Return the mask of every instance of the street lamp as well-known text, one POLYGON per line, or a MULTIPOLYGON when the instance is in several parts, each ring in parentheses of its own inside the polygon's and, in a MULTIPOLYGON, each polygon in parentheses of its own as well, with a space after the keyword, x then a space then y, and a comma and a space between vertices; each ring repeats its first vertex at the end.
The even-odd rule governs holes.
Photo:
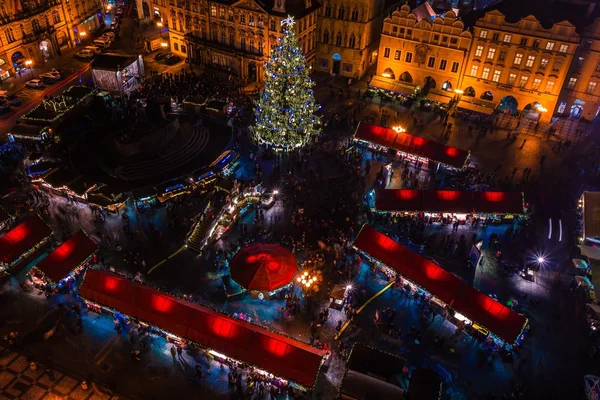
POLYGON ((392 129, 398 133, 401 133, 406 132, 406 129, 399 125, 398 126, 394 126, 392 129))
POLYGON ((82 42, 84 41, 86 36, 87 36, 87 33, 85 31, 81 31, 79 34, 80 40, 82 42))
POLYGON ((161 42, 161 44, 160 44, 162 48, 167 48, 168 46, 169 45, 165 42, 161 42))
POLYGON ((159 21, 159 22, 156 23, 156 25, 158 28, 162 28, 163 27, 163 23, 159 21))
POLYGON ((26 67, 30 70, 31 76, 32 79, 33 77, 33 67, 32 69, 33 61, 31 60, 26 60, 25 63, 26 67))

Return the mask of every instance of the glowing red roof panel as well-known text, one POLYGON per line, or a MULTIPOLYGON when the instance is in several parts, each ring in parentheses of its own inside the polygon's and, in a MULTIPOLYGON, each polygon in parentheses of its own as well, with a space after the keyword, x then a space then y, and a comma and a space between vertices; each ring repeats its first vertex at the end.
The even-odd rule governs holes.
POLYGON ((8 232, 0 238, 0 261, 7 264, 10 264, 17 260, 21 255, 52 234, 51 228, 37 215, 33 215, 8 232))
POLYGON ((476 212, 481 213, 524 214, 523 194, 520 192, 474 192, 474 208, 476 212))
POLYGON ((56 283, 63 279, 72 271, 84 262, 88 258, 94 254, 97 249, 97 244, 84 233, 81 229, 70 238, 59 246, 37 265, 37 268, 42 271, 49 280, 56 283))
POLYGON ((297 262, 294 255, 284 248, 278 245, 268 244, 256 244, 240 250, 233 258, 230 263, 231 277, 243 287, 250 290, 267 291, 271 291, 286 285, 291 282, 298 270, 297 262))
POLYGON ((313 386, 323 358, 324 352, 309 345, 246 322, 241 320, 232 318, 200 305, 179 299, 106 271, 88 270, 80 290, 80 295, 89 300, 144 321, 179 336, 193 341, 225 355, 265 370, 279 377, 291 380, 309 388, 313 386))

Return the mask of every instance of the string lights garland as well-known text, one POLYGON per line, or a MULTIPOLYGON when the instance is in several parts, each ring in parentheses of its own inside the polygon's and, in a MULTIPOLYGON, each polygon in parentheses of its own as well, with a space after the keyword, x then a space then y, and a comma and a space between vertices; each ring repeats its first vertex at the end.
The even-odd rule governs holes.
POLYGON ((293 17, 289 16, 282 21, 283 34, 279 45, 271 55, 269 61, 265 64, 266 78, 265 89, 255 103, 255 121, 251 129, 256 141, 260 144, 265 144, 277 150, 287 151, 303 146, 313 137, 321 132, 320 119, 315 115, 320 106, 316 104, 313 91, 314 82, 308 76, 309 70, 293 29, 295 23, 293 17))

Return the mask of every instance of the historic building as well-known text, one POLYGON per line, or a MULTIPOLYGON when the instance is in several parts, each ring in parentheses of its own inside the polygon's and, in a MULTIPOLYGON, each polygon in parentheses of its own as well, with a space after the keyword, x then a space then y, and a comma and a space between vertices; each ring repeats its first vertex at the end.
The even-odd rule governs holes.
POLYGON ((61 55, 61 49, 72 46, 79 40, 81 31, 87 33, 101 25, 102 13, 100 0, 77 0, 72 2, 57 0, 43 0, 39 1, 25 0, 3 0, 0 4, 0 81, 18 73, 26 67, 26 62, 31 60, 31 65, 41 64, 44 60, 61 55))
POLYGON ((568 116, 572 118, 581 118, 588 121, 595 120, 600 122, 600 17, 596 17, 592 23, 583 29, 581 43, 572 63, 567 79, 565 80, 556 111, 556 115, 568 116))
POLYGON ((427 3, 412 11, 408 5, 404 5, 384 20, 383 29, 378 51, 377 74, 371 81, 371 85, 408 94, 412 94, 417 88, 423 91, 430 98, 447 104, 455 94, 454 90, 460 88, 460 80, 467 61, 472 38, 471 33, 465 30, 463 22, 458 19, 453 11, 446 12, 444 16, 435 16, 427 3))
POLYGON ((351 78, 360 78, 377 60, 377 50, 386 8, 394 9, 398 1, 374 0, 365 1, 349 0, 325 0, 319 11, 317 34, 317 57, 315 69, 351 78))
POLYGON ((494 7, 476 20, 473 29, 473 38, 468 61, 459 87, 462 91, 462 100, 510 115, 521 114, 534 121, 549 122, 557 105, 560 92, 567 75, 568 70, 580 40, 574 25, 566 19, 560 19, 555 23, 551 20, 540 20, 526 9, 520 10, 521 14, 507 18, 505 14, 514 14, 513 9, 506 9, 512 5, 501 3, 498 7, 494 7))
POLYGON ((277 0, 264 2, 260 0, 220 1, 188 0, 155 0, 152 5, 155 18, 160 18, 162 24, 168 24, 171 51, 188 58, 191 62, 227 70, 249 82, 264 80, 264 65, 282 34, 281 21, 289 15, 294 16, 296 33, 309 65, 313 64, 316 44, 316 11, 320 4, 315 0, 277 0))

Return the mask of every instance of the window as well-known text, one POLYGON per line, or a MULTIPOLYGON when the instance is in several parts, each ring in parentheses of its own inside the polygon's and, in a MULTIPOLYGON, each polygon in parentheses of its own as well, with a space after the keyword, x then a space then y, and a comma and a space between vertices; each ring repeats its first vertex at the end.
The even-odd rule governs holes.
POLYGON ((527 57, 526 64, 525 62, 526 67, 533 67, 535 60, 535 56, 530 55, 527 57))
POLYGON ((542 58, 540 61, 539 69, 544 70, 545 70, 548 64, 549 60, 545 58, 542 58))
POLYGON ((183 53, 187 53, 187 50, 185 45, 181 45, 181 52, 183 53))
POLYGON ((479 45, 476 47, 475 56, 477 57, 481 57, 483 52, 483 48, 485 48, 481 45, 479 45))
POLYGON ((580 56, 580 57, 577 58, 576 62, 576 66, 577 68, 581 68, 582 67, 585 60, 585 58, 580 56))
MULTIPOLYGON (((341 32, 338 31, 337 35, 336 36, 336 46, 341 46, 342 44, 342 36, 341 32)), ((389 50, 388 53, 387 57, 389 57, 389 50)))
POLYGON ((235 46, 235 36, 233 32, 232 31, 229 35, 229 45, 231 46, 235 46))
POLYGON ((546 92, 552 92, 554 88, 555 82, 553 81, 548 81, 546 84, 546 92))
POLYGON ((52 13, 54 24, 60 23, 61 22, 60 17, 60 15, 58 11, 56 10, 55 9, 52 13))
POLYGON ((439 41, 439 34, 435 34, 433 40, 435 41, 439 41))
POLYGON ((520 65, 522 61, 523 57, 523 54, 521 53, 517 53, 515 56, 514 60, 514 64, 516 65, 520 65))
POLYGON ((253 53, 254 51, 255 53, 255 43, 253 39, 250 39, 249 44, 249 51, 253 53))
POLYGON ((479 37, 482 38, 487 38, 488 32, 487 30, 481 30, 480 33, 479 37))
POLYGON ((448 41, 448 37, 447 36, 443 36, 442 38, 442 42, 445 43, 449 42, 448 41))
POLYGON ((343 71, 349 73, 351 73, 353 69, 353 65, 350 63, 343 63, 342 66, 343 71))
POLYGON ((349 39, 348 47, 353 48, 355 47, 356 41, 355 36, 353 35, 351 35, 349 39))
POLYGON ((318 59, 319 67, 324 68, 328 68, 329 66, 329 60, 325 58, 320 58, 318 59))
POLYGON ((410 36, 412 35, 412 30, 411 29, 407 29, 407 35, 410 36))
POLYGON ((538 90, 541 84, 541 79, 539 78, 535 78, 533 82, 532 89, 534 90, 538 90))
POLYGON ((561 44, 559 48, 559 52, 564 53, 566 53, 568 50, 568 45, 564 44, 561 44))
POLYGON ((454 73, 458 72, 459 67, 459 63, 457 62, 453 62, 451 70, 452 73, 454 73))
POLYGON ((226 36, 224 28, 223 30, 221 30, 220 42, 223 44, 227 43, 226 42, 226 36))
POLYGON ((228 21, 233 22, 234 20, 234 13, 232 9, 228 9, 228 21))
POLYGON ((255 26, 255 18, 253 14, 250 14, 248 18, 248 25, 251 26, 255 26))
POLYGON ((323 41, 326 45, 329 41, 329 34, 328 30, 325 30, 323 34, 323 41))
POLYGON ((338 11, 338 19, 344 19, 344 6, 342 5, 340 5, 338 11))
POLYGON ((534 40, 533 43, 532 47, 535 48, 539 48, 540 44, 541 44, 540 40, 534 40))
POLYGON ((389 58, 391 49, 387 47, 384 50, 384 58, 389 58))
POLYGON ((439 69, 442 70, 446 70, 447 62, 447 60, 441 60, 440 63, 439 69))
POLYGON ((511 43, 512 37, 513 36, 509 34, 505 34, 503 40, 503 42, 507 43, 511 43))
POLYGON ((405 57, 405 61, 406 63, 410 63, 412 62, 412 58, 413 54, 409 52, 407 52, 405 57))
MULTIPOLYGON (((359 14, 358 9, 355 5, 353 9, 352 8, 351 19, 353 21, 358 21, 359 14)), ((397 27, 395 27, 396 29, 397 31, 397 27)))
POLYGON ((494 70, 493 76, 492 77, 492 81, 497 82, 499 82, 500 77, 501 73, 501 71, 499 70, 494 70))
POLYGON ((434 68, 436 59, 434 58, 436 57, 429 57, 428 62, 428 67, 430 68, 434 68))
POLYGON ((487 59, 489 59, 493 60, 495 56, 496 49, 494 48, 489 48, 488 51, 487 55, 487 59))
POLYGON ((395 50, 394 60, 400 60, 401 58, 401 51, 399 50, 395 50))
POLYGON ((224 19, 225 17, 225 12, 224 7, 219 7, 219 18, 224 19))
POLYGON ((276 21, 273 19, 271 19, 270 22, 270 30, 272 31, 276 31, 276 21))
POLYGON ((553 50, 555 43, 553 42, 547 42, 545 49, 548 50, 553 50))
POLYGON ((240 40, 240 48, 245 51, 246 49, 246 41, 244 37, 243 36, 240 40))
POLYGON ((398 32, 398 28, 397 26, 393 26, 392 29, 392 33, 396 33, 398 32))
POLYGON ((517 76, 516 73, 512 72, 511 72, 507 81, 507 84, 510 85, 514 85, 517 76))
POLYGON ((326 17, 330 17, 331 15, 331 6, 329 2, 328 2, 325 7, 325 15, 326 17))
POLYGON ((246 23, 245 18, 245 14, 243 13, 240 14, 240 19, 239 23, 241 24, 245 24, 246 23))
POLYGON ((526 85, 528 81, 528 76, 521 76, 519 83, 519 87, 522 88, 524 88, 526 85))
POLYGON ((470 74, 472 76, 477 76, 479 66, 477 65, 472 65, 472 66, 470 74))
POLYGON ((527 46, 528 42, 528 38, 524 37, 520 39, 520 45, 523 46, 527 46))
POLYGON ((405 33, 405 29, 404 28, 400 28, 400 32, 399 30, 400 34, 404 34, 405 33))
POLYGON ((217 9, 215 5, 211 5, 211 15, 212 17, 216 17, 217 13, 217 9))
POLYGON ((174 42, 176 43, 173 44, 174 50, 179 51, 179 47, 178 43, 174 42))
POLYGON ((493 33, 492 38, 493 41, 498 41, 499 39, 499 33, 493 33))
POLYGON ((555 59, 553 63, 552 70, 553 73, 559 72, 562 66, 562 60, 560 59, 555 59))
POLYGON ((577 78, 573 77, 572 76, 569 80, 567 85, 568 89, 573 89, 575 86, 577 82, 577 78))
POLYGON ((594 94, 595 90, 596 90, 597 82, 593 81, 590 81, 586 89, 586 93, 589 94, 594 94))
POLYGON ((8 43, 11 43, 15 41, 15 39, 14 32, 12 28, 8 28, 5 33, 6 37, 8 43))
POLYGON ((490 71, 490 68, 486 67, 484 67, 482 73, 481 78, 484 79, 488 79, 490 71))
POLYGON ((456 38, 451 38, 450 41, 451 44, 456 44, 458 43, 458 39, 456 38))

